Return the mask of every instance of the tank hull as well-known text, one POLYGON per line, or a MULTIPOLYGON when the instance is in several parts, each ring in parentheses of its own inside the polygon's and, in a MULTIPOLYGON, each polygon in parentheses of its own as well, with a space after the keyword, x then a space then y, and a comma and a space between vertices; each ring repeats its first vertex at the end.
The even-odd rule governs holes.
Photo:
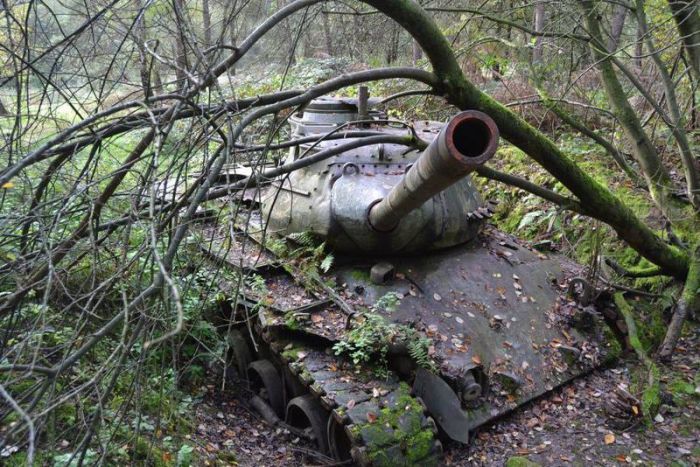
POLYGON ((243 245, 212 237, 214 230, 209 230, 208 252, 225 251, 240 265, 240 257, 258 258, 259 270, 254 260, 245 269, 262 275, 270 295, 266 300, 245 289, 232 298, 235 322, 251 323, 254 339, 263 342, 284 380, 286 402, 303 394, 311 394, 329 423, 323 445, 340 460, 350 456, 360 465, 437 465, 441 449, 438 436, 466 444, 475 429, 578 376, 585 374, 616 355, 615 347, 605 339, 605 328, 594 305, 580 306, 566 296, 569 282, 580 274, 580 267, 558 255, 545 255, 496 230, 487 227, 473 242, 421 256, 390 256, 373 258, 339 257, 334 268, 315 282, 288 263, 274 261, 273 254, 243 245), (386 369, 374 362, 356 365, 333 350, 363 318, 360 311, 372 308, 388 323, 407 326, 431 341, 430 356, 438 366, 431 372, 410 361, 404 349, 389 349, 386 369), (393 275, 379 284, 371 271, 378 262, 393 266, 393 275), (391 291, 400 297, 396 307, 389 312, 375 306, 391 291), (418 452, 407 448, 406 438, 426 443, 418 452), (334 280, 338 287, 323 291, 318 284, 334 280), (400 416, 414 421, 397 425, 400 416), (407 413, 398 410, 402 403, 407 413))
MULTIPOLYGON (((494 229, 488 229, 470 243, 421 256, 380 258, 394 267, 394 278, 382 284, 373 283, 370 273, 371 263, 352 261, 338 268, 339 281, 358 294, 361 304, 370 307, 389 292, 400 294, 399 304, 390 312, 377 311, 389 322, 413 327, 432 341, 431 355, 439 364, 439 376, 452 389, 433 407, 427 405, 430 413, 443 411, 452 414, 451 424, 459 427, 450 437, 459 441, 465 440, 458 430, 471 430, 492 420, 574 378, 590 371, 612 356, 605 335, 605 325, 594 307, 581 307, 567 296, 569 281, 580 274, 580 267, 559 255, 546 255, 528 248, 511 237, 494 229), (482 388, 480 394, 466 402, 460 395, 473 380, 482 388)), ((430 391, 443 390, 433 378, 423 374, 414 385, 414 392, 425 400, 430 391)))

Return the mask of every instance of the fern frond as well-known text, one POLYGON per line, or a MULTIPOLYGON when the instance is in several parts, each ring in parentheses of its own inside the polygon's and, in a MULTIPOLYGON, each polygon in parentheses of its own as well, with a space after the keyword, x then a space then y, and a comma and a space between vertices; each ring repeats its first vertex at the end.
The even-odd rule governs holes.
POLYGON ((329 271, 332 266, 334 262, 334 257, 332 254, 328 254, 322 261, 320 265, 320 269, 325 273, 329 271))

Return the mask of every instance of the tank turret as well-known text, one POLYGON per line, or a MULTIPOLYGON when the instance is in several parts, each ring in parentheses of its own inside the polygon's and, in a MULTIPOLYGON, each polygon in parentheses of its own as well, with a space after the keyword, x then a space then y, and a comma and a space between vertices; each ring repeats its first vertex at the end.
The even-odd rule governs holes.
MULTIPOLYGON (((382 144, 357 148, 291 173, 288 177, 274 182, 264 197, 263 211, 269 230, 282 235, 310 231, 322 237, 333 250, 345 253, 396 253, 428 251, 468 242, 475 236, 486 209, 468 174, 492 157, 498 145, 498 129, 491 118, 479 111, 463 111, 444 124, 423 121, 414 123, 414 132, 428 144, 423 151, 395 144, 382 144)), ((303 112, 292 117, 293 132, 299 137, 329 131, 358 119, 358 107, 353 101, 325 98, 311 102, 303 112)), ((379 119, 382 114, 367 112, 377 123, 362 124, 364 130, 374 130, 388 134, 408 134, 411 130, 379 119)), ((287 163, 311 153, 328 149, 340 144, 336 139, 294 148, 290 154, 287 163)))

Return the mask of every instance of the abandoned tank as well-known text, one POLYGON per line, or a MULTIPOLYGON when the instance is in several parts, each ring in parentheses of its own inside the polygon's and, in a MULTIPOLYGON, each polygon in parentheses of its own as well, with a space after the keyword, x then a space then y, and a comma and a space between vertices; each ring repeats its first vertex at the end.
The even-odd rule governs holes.
POLYGON ((218 257, 239 270, 252 271, 264 279, 265 292, 243 287, 230 299, 235 325, 227 327, 232 366, 258 394, 252 402, 270 421, 303 430, 325 454, 362 465, 439 465, 444 442, 468 443, 473 430, 601 364, 612 356, 614 346, 603 338, 608 333, 595 303, 574 301, 567 292, 586 283, 580 276, 582 268, 560 255, 540 252, 487 224, 495 206, 481 198, 469 174, 493 158, 499 141, 499 130, 489 116, 477 111, 461 111, 446 123, 419 120, 408 126, 389 120, 384 113, 371 109, 374 100, 324 97, 313 101, 290 118, 292 140, 305 141, 291 149, 281 167, 318 154, 332 154, 282 176, 247 197, 259 211, 232 233, 213 229, 210 245, 223 245, 218 257), (334 256, 331 269, 309 273, 281 257, 280 239, 298 239, 302 236, 318 238, 334 256), (388 345, 375 354, 353 362, 342 351, 342 343, 380 319, 375 332, 385 332, 388 345), (375 144, 334 152, 360 134, 409 135, 422 142, 419 149, 398 144, 375 144), (256 248, 245 247, 243 237, 256 240, 256 248))

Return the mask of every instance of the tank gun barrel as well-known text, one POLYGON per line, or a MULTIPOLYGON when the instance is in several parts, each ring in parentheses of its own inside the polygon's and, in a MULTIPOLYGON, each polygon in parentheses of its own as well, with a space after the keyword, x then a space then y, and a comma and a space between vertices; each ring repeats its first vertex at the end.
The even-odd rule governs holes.
POLYGON ((494 121, 487 115, 479 111, 470 110, 459 113, 448 122, 405 174, 399 183, 393 187, 387 196, 377 202, 368 211, 368 222, 377 231, 388 232, 394 229, 403 217, 421 206, 430 199, 482 165, 494 155, 498 144, 499 132, 494 121))

